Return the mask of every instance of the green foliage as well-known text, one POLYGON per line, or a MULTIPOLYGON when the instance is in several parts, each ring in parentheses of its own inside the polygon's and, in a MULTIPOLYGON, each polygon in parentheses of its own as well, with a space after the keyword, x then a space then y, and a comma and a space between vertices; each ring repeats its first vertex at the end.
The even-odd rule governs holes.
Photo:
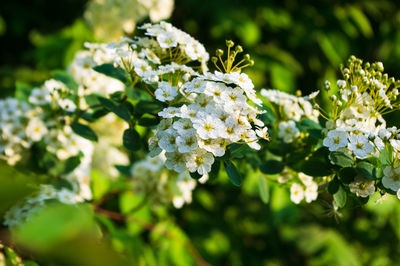
POLYGON ((97 143, 98 139, 98 138, 95 132, 88 126, 87 125, 75 122, 70 125, 72 130, 77 134, 80 136, 89 140, 96 141, 97 143))
POLYGON ((284 168, 284 164, 282 162, 275 160, 268 160, 264 162, 261 164, 260 169, 263 173, 272 175, 280 173, 283 169, 284 168))
POLYGON ((124 69, 119 67, 115 67, 111 64, 103 64, 92 68, 96 71, 110 77, 120 80, 122 83, 127 84, 130 80, 130 75, 124 69))
POLYGON ((141 146, 140 137, 139 133, 133 128, 131 128, 125 130, 123 136, 123 144, 125 148, 132 151, 136 151, 140 149, 141 146))
POLYGON ((108 110, 114 113, 119 117, 126 121, 127 122, 129 122, 131 118, 131 112, 129 103, 123 104, 125 103, 120 104, 115 102, 115 101, 102 97, 99 96, 98 99, 101 104, 108 110))
POLYGON ((8 165, 4 161, 0 160, 0 215, 3 216, 6 211, 20 200, 32 193, 35 189, 35 185, 41 180, 36 176, 17 171, 16 169, 8 165))
POLYGON ((363 161, 356 164, 356 171, 362 176, 368 178, 375 179, 380 178, 383 176, 383 172, 382 168, 376 168, 373 164, 363 161))
POLYGON ((268 183, 266 179, 261 175, 260 174, 258 180, 258 185, 259 189, 260 197, 265 204, 266 204, 269 202, 270 196, 268 185, 268 183))
POLYGON ((341 186, 340 185, 336 193, 332 195, 336 204, 339 208, 343 208, 345 206, 347 199, 347 194, 343 187, 341 186))
MULTIPOLYGON (((28 257, 44 265, 201 265, 191 251, 196 250, 208 263, 215 265, 397 265, 400 247, 400 207, 395 197, 388 197, 379 204, 374 203, 380 198, 379 192, 372 195, 365 208, 353 208, 355 199, 346 196, 347 185, 358 175, 369 178, 379 179, 388 154, 384 150, 378 161, 361 161, 356 164, 348 155, 339 152, 329 154, 324 147, 316 151, 299 143, 285 144, 272 135, 274 142, 264 145, 274 154, 267 158, 276 165, 261 167, 267 175, 282 172, 280 163, 316 177, 337 174, 327 187, 340 211, 323 204, 332 201, 331 195, 321 195, 316 203, 296 206, 288 200, 288 191, 265 178, 275 178, 255 173, 260 164, 250 164, 252 154, 244 148, 238 151, 233 147, 222 160, 226 171, 219 171, 220 161, 215 162, 209 181, 193 193, 193 204, 174 211, 164 206, 151 211, 148 204, 136 213, 135 208, 144 199, 131 191, 129 182, 120 177, 111 181, 104 172, 91 172, 94 206, 129 216, 128 220, 115 220, 94 212, 91 207, 54 205, 23 227, 18 233, 20 244, 27 248, 21 253, 25 262, 28 257), (243 159, 248 164, 231 163, 230 157, 243 159), (242 184, 241 188, 231 187, 226 173, 234 184, 242 184), (339 219, 337 224, 332 216, 339 219)), ((255 67, 248 73, 255 82, 256 88, 271 87, 290 92, 300 88, 304 94, 322 87, 323 78, 335 76, 337 66, 353 52, 365 58, 384 61, 389 73, 399 72, 400 36, 398 29, 399 5, 394 1, 355 1, 350 3, 281 1, 269 2, 252 0, 233 3, 227 0, 202 2, 201 9, 197 0, 176 1, 172 20, 177 26, 186 30, 212 50, 228 37, 243 44, 256 61, 255 67)), ((8 10, 0 17, 0 37, 4 48, 1 53, 0 82, 2 96, 14 95, 25 101, 32 88, 52 76, 51 69, 64 69, 85 41, 93 41, 91 30, 81 19, 85 3, 81 1, 69 1, 63 4, 63 12, 59 13, 59 5, 35 2, 16 5, 13 1, 5 0, 0 3, 0 10, 8 10), (14 90, 15 79, 20 81, 14 90)), ((141 97, 139 89, 127 88, 128 101, 121 102, 121 94, 99 99, 96 95, 86 98, 88 105, 102 105, 86 112, 81 118, 91 122, 111 111, 127 122, 139 125, 124 133, 123 145, 130 150, 134 160, 142 155, 140 135, 148 133, 139 126, 151 126, 156 124, 155 114, 163 109, 163 105, 141 97)), ((2 163, 0 167, 0 209, 2 213, 16 202, 35 190, 38 177, 16 171, 2 163)), ((78 164, 79 155, 58 163, 54 154, 47 153, 39 164, 53 175, 67 174, 78 164)), ((108 64, 100 67, 99 72, 128 84, 132 81, 127 73, 108 64)), ((297 127, 315 139, 321 138, 321 128, 311 121, 299 121, 297 127)), ((265 107, 269 111, 259 117, 271 128, 279 119, 271 108, 265 107)), ((72 89, 76 88, 71 78, 60 71, 53 76, 72 89)), ((0 247, 8 263, 21 251, 0 247)), ((395 112, 387 123, 396 125, 399 116, 395 112)), ((120 173, 129 174, 129 166, 119 166, 120 173)), ((83 134, 94 140, 92 132, 85 129, 83 134)), ((6 230, 2 230, 0 241, 6 240, 6 230)), ((59 188, 71 186, 60 181, 59 188)), ((321 100, 327 102, 326 96, 321 94, 321 100)))
POLYGON ((32 87, 26 83, 20 82, 17 81, 16 84, 15 97, 19 100, 23 101, 27 101, 30 94, 32 90, 32 87))
POLYGON ((53 75, 54 79, 58 80, 65 84, 67 87, 68 88, 72 90, 76 93, 78 92, 78 85, 74 79, 68 74, 64 71, 59 70, 57 71, 53 71, 53 75))
POLYGON ((224 166, 227 174, 230 179, 234 185, 238 186, 241 185, 242 181, 242 177, 241 175, 234 164, 229 160, 224 160, 224 166))
POLYGON ((350 155, 343 152, 335 151, 330 153, 329 157, 331 161, 332 162, 336 165, 337 165, 341 167, 348 167, 353 166, 354 162, 354 158, 350 155))

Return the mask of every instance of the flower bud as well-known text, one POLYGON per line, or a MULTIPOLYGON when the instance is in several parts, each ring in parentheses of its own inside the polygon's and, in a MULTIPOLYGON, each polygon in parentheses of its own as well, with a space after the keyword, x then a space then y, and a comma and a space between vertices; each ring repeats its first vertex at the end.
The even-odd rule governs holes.
POLYGON ((340 88, 344 88, 346 85, 346 81, 344 80, 338 80, 337 82, 337 86, 340 88))
POLYGON ((330 98, 331 101, 336 101, 337 99, 336 95, 331 95, 330 98))
POLYGON ((377 67, 377 70, 382 72, 383 70, 384 72, 384 67, 382 62, 378 62, 376 63, 377 67))
POLYGON ((245 54, 244 57, 244 59, 248 61, 249 59, 250 61, 250 55, 249 54, 245 54))
POLYGON ((222 49, 217 49, 216 52, 217 57, 218 56, 222 56, 224 52, 223 51, 222 49))
POLYGON ((212 57, 211 60, 214 64, 215 63, 218 61, 218 58, 216 57, 212 57))
POLYGON ((243 51, 243 50, 242 46, 238 45, 237 45, 235 49, 238 53, 244 52, 243 51))
POLYGON ((229 47, 233 47, 234 46, 234 42, 231 40, 227 40, 226 42, 226 46, 229 47))

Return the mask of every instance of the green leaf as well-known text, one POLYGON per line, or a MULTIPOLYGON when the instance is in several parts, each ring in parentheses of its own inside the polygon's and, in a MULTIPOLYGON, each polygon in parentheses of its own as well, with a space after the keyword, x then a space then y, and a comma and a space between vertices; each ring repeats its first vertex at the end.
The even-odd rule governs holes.
POLYGON ((99 102, 107 109, 112 112, 116 114, 117 116, 121 118, 127 122, 129 122, 131 118, 131 113, 127 105, 124 105, 118 104, 111 100, 103 97, 98 97, 99 102))
POLYGON ((360 9, 360 8, 349 6, 348 5, 348 10, 351 17, 362 33, 365 37, 372 37, 373 33, 373 31, 372 27, 368 18, 360 9))
POLYGON ((140 136, 138 132, 134 129, 132 128, 128 128, 130 129, 126 129, 123 134, 123 144, 125 148, 132 151, 136 151, 140 149, 140 136))
POLYGON ((300 168, 301 172, 311 176, 327 176, 332 174, 332 166, 328 159, 329 150, 327 148, 323 147, 312 153, 312 154, 309 159, 304 161, 301 166, 300 168))
POLYGON ((383 173, 381 168, 377 168, 372 164, 364 161, 360 161, 362 162, 357 163, 356 168, 357 173, 362 176, 365 177, 372 179, 376 179, 382 177, 383 173))
POLYGON ((335 66, 339 65, 342 61, 342 59, 339 53, 337 45, 333 42, 329 36, 323 33, 319 33, 318 35, 317 33, 317 41, 321 49, 325 55, 331 63, 331 65, 335 66))
POLYGON ((34 185, 37 181, 38 178, 33 175, 29 174, 29 175, 18 171, 14 168, 8 165, 4 161, 0 160, 0 216, 2 216, 3 212, 7 211, 10 207, 23 198, 27 196, 35 190, 34 185))
POLYGON ((122 83, 126 84, 130 79, 129 73, 124 69, 120 67, 115 67, 111 64, 103 64, 92 68, 96 71, 105 75, 116 79, 121 81, 122 83))
POLYGON ((164 109, 164 106, 160 103, 156 101, 139 101, 135 106, 136 113, 137 112, 141 114, 148 113, 152 113, 154 114, 159 112, 164 109))
POLYGON ((345 184, 348 184, 354 181, 354 179, 357 175, 357 170, 356 172, 355 168, 350 167, 347 167, 340 169, 339 173, 339 177, 341 181, 345 184))
POLYGON ((39 213, 26 223, 18 230, 16 235, 18 242, 23 243, 28 246, 45 250, 49 248, 54 244, 62 240, 69 239, 86 231, 90 231, 94 229, 94 225, 89 207, 85 206, 80 207, 76 206, 60 204, 50 204, 39 213))
POLYGON ((16 83, 16 87, 15 96, 18 100, 23 101, 28 101, 30 95, 33 88, 29 85, 25 83, 17 81, 16 83))
POLYGON ((239 186, 240 186, 242 182, 242 178, 235 165, 229 160, 225 160, 224 162, 224 166, 227 174, 230 179, 234 185, 239 186))
POLYGON ((342 152, 338 151, 334 151, 330 153, 329 157, 331 161, 332 162, 336 165, 337 165, 341 167, 349 167, 353 165, 354 163, 354 157, 349 154, 342 152))
POLYGON ((259 175, 258 181, 259 193, 262 200, 266 205, 269 201, 270 197, 269 189, 268 188, 268 184, 266 178, 261 175, 259 175))
POLYGON ((67 87, 75 92, 79 91, 78 90, 79 85, 76 82, 73 77, 68 74, 64 71, 60 70, 55 70, 57 71, 53 71, 53 76, 56 80, 60 81, 66 85, 67 87))
POLYGON ((283 170, 284 166, 282 162, 275 160, 266 160, 260 167, 260 169, 263 173, 273 175, 273 174, 277 174, 281 172, 283 170))
POLYGON ((96 134, 89 126, 75 122, 70 125, 73 131, 80 136, 89 140, 97 142, 98 140, 98 138, 96 134))
POLYGON ((98 98, 102 96, 101 95, 97 93, 92 93, 88 95, 86 95, 84 96, 85 102, 86 100, 87 105, 92 106, 100 104, 100 102, 98 98))
POLYGON ((334 194, 338 192, 340 185, 340 184, 339 180, 335 177, 330 183, 329 181, 328 188, 328 192, 333 195, 334 194))
POLYGON ((277 120, 273 111, 270 107, 264 105, 263 104, 262 109, 267 111, 268 112, 259 115, 258 118, 263 121, 266 125, 271 125, 275 124, 277 120))
POLYGON ((336 204, 339 208, 343 208, 345 206, 347 199, 347 194, 345 190, 344 190, 342 186, 340 186, 338 190, 333 196, 334 200, 336 204))
POLYGON ((142 126, 148 127, 157 125, 158 123, 159 125, 159 122, 157 118, 153 116, 149 117, 142 117, 138 120, 138 124, 142 126))
POLYGON ((296 125, 300 130, 300 131, 308 133, 313 137, 319 139, 322 137, 322 128, 320 124, 310 119, 304 119, 296 123, 296 125))

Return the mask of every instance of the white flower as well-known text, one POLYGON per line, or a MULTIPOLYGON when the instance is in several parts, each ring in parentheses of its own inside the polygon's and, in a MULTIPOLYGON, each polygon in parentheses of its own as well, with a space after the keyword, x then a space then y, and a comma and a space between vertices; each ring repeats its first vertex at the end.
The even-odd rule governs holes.
POLYGON ((193 126, 197 131, 198 136, 203 139, 216 138, 220 135, 220 131, 223 127, 223 123, 218 119, 217 119, 210 115, 207 115, 207 116, 203 118, 197 119, 194 121, 193 126))
POLYGON ((378 135, 381 139, 386 140, 384 139, 389 139, 391 137, 392 133, 388 130, 384 128, 383 128, 378 131, 378 135))
POLYGON ((384 176, 382 179, 382 183, 384 187, 390 189, 394 191, 398 191, 400 188, 400 167, 393 168, 392 166, 386 166, 384 170, 384 176))
POLYGON ((219 157, 223 156, 225 153, 225 149, 227 144, 228 144, 226 140, 222 138, 217 138, 219 139, 207 139, 205 140, 201 139, 200 138, 198 143, 199 147, 207 151, 212 153, 214 156, 219 157))
POLYGON ((169 131, 164 131, 161 135, 160 139, 158 143, 159 147, 163 149, 167 152, 174 152, 177 146, 176 145, 177 132, 174 130, 167 130, 169 131))
POLYGON ((313 180, 312 176, 307 175, 301 172, 299 172, 298 175, 299 178, 305 186, 309 186, 313 184, 314 183, 313 180))
POLYGON ((61 202, 67 204, 71 204, 76 203, 81 201, 81 200, 77 194, 67 189, 63 189, 58 192, 57 193, 57 199, 61 202))
POLYGON ((60 107, 65 110, 69 112, 74 112, 76 110, 76 106, 74 102, 72 100, 68 99, 58 99, 58 101, 57 102, 60 107))
POLYGON ((374 148, 373 144, 371 143, 365 135, 359 134, 357 135, 351 135, 349 138, 349 142, 348 147, 358 158, 362 159, 366 157, 369 154, 373 152, 374 148))
POLYGON ((177 87, 169 85, 171 84, 163 81, 158 83, 158 88, 155 92, 156 99, 162 102, 168 101, 172 101, 177 95, 178 94, 177 87))
POLYGON ((400 188, 397 192, 397 197, 400 201, 400 188))
POLYGON ((182 135, 179 135, 176 139, 176 143, 178 147, 178 151, 182 153, 190 152, 191 151, 197 148, 197 138, 194 130, 191 131, 182 135))
POLYGON ((161 48, 167 48, 176 47, 178 44, 176 40, 176 38, 173 33, 169 32, 163 32, 157 36, 157 40, 161 48))
POLYGON ((26 135, 31 139, 34 141, 38 141, 48 132, 47 128, 44 123, 41 119, 35 117, 35 118, 30 119, 26 129, 26 135))
POLYGON ((51 103, 51 96, 49 92, 50 91, 39 89, 40 88, 37 88, 33 89, 29 97, 29 102, 35 105, 44 105, 49 103, 50 101, 51 103))
POLYGON ((157 114, 160 116, 164 118, 171 118, 176 117, 180 115, 180 108, 172 107, 169 107, 165 108, 157 114))
POLYGON ((173 170, 179 173, 184 172, 186 169, 186 163, 187 159, 186 158, 186 154, 181 153, 176 151, 172 152, 166 152, 165 155, 167 159, 166 160, 165 165, 168 169, 173 170))
POLYGON ((199 78, 196 78, 191 81, 185 83, 182 87, 184 88, 184 92, 187 93, 203 93, 209 82, 202 80, 204 79, 199 78))
POLYGON ((296 126, 295 122, 292 120, 285 122, 281 122, 278 127, 279 128, 278 137, 284 139, 282 140, 286 143, 289 143, 293 141, 293 139, 299 135, 299 130, 296 126))
POLYGON ((292 202, 298 204, 303 200, 304 196, 304 191, 302 186, 296 183, 293 183, 290 190, 291 194, 290 198, 292 202))
POLYGON ((400 140, 391 139, 390 142, 391 145, 394 150, 398 152, 400 151, 400 140))
POLYGON ((265 139, 268 139, 269 134, 268 133, 268 128, 266 127, 262 127, 264 128, 257 128, 255 131, 258 137, 265 139))
POLYGON ((178 132, 181 134, 185 134, 193 130, 193 125, 190 119, 187 119, 183 118, 178 120, 173 123, 173 128, 178 132))
POLYGON ((356 176, 354 181, 353 182, 349 184, 349 187, 351 192, 356 194, 359 197, 367 197, 375 192, 374 180, 370 179, 368 179, 358 176, 356 176))
POLYGON ((318 195, 318 185, 314 182, 313 182, 308 185, 307 185, 304 193, 305 195, 306 202, 309 203, 317 199, 318 195))
POLYGON ((135 60, 133 64, 134 65, 134 69, 136 73, 139 77, 148 78, 152 75, 153 75, 153 70, 149 64, 144 60, 143 60, 137 59, 139 60, 135 60))
POLYGON ((198 172, 198 174, 203 175, 211 171, 211 166, 214 162, 214 156, 210 153, 202 149, 197 149, 190 154, 188 160, 186 164, 187 167, 190 172, 198 172))
POLYGON ((329 151, 335 151, 340 148, 346 147, 348 143, 348 133, 345 131, 340 129, 336 129, 328 132, 327 137, 325 137, 323 141, 323 145, 329 148, 329 151))

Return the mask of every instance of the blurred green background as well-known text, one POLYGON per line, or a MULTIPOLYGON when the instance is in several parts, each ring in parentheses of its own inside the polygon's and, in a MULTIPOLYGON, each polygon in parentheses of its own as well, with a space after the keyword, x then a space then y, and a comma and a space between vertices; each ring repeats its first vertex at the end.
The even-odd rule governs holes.
MULTIPOLYGON (((326 1, 304 1, 288 0, 274 1, 204 0, 177 0, 170 21, 176 26, 188 32, 204 44, 210 54, 220 47, 224 47, 226 39, 231 39, 240 44, 255 59, 255 66, 247 71, 258 88, 274 88, 292 93, 299 89, 306 94, 321 88, 325 79, 335 80, 340 65, 352 54, 367 61, 382 61, 388 74, 400 79, 400 2, 384 0, 326 1)), ((205 260, 214 265, 400 265, 400 205, 398 200, 390 199, 376 205, 372 199, 366 207, 349 209, 337 213, 329 204, 330 199, 321 197, 314 204, 297 206, 289 201, 287 190, 276 186, 270 186, 270 201, 265 205, 258 196, 258 175, 248 175, 244 186, 237 188, 227 181, 212 181, 195 189, 193 203, 173 212, 169 219, 178 224, 205 260)), ((65 69, 77 50, 82 49, 84 41, 96 41, 82 17, 87 2, 79 0, 49 1, 43 0, 21 1, 1 0, 0 5, 0 97, 12 95, 16 81, 37 85, 49 78, 53 69, 65 69)), ((182 250, 171 244, 159 243, 145 231, 134 234, 128 230, 111 236, 111 242, 121 250, 139 249, 137 236, 161 257, 169 258, 158 261, 154 265, 188 265, 182 250)), ((398 115, 392 115, 390 123, 398 125, 398 115)))

